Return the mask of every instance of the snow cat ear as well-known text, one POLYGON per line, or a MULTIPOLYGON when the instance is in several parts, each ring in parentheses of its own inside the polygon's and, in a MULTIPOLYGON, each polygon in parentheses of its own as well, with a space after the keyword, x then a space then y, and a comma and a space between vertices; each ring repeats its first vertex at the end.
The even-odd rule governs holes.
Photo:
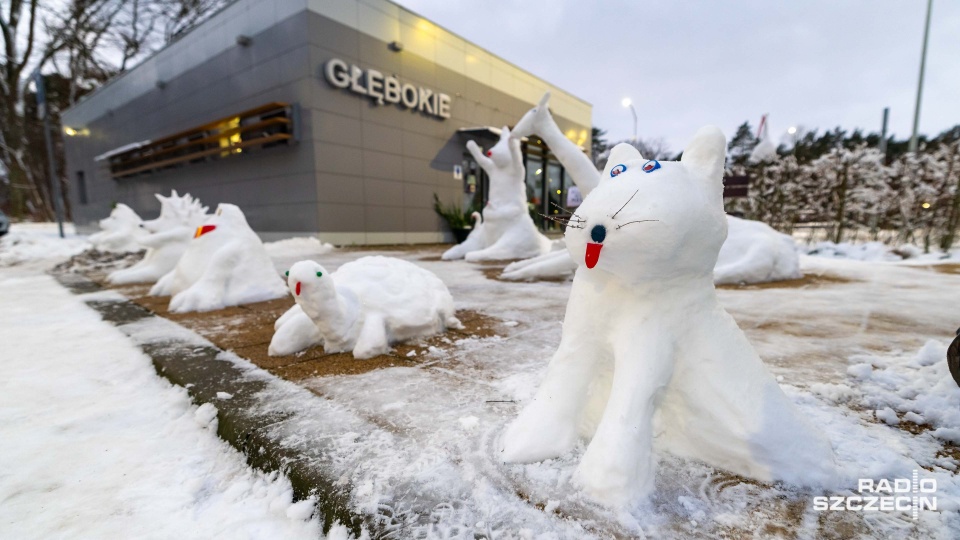
POLYGON ((603 175, 601 176, 601 180, 607 180, 615 177, 634 166, 639 167, 637 163, 643 160, 641 153, 634 147, 627 143, 620 143, 613 148, 610 153, 607 162, 603 175))
POLYGON ((717 127, 712 125, 701 128, 695 135, 693 140, 682 153, 681 163, 707 179, 712 190, 718 190, 722 195, 722 182, 726 153, 726 140, 722 131, 717 127))
POLYGON ((509 139, 511 132, 508 126, 505 125, 501 127, 500 141, 509 139))

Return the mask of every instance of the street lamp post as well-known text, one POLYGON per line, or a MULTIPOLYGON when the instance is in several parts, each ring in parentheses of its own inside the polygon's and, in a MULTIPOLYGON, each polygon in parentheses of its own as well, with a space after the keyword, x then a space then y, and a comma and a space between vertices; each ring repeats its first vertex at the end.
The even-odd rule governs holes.
POLYGON ((624 98, 622 101, 622 106, 630 109, 633 119, 633 141, 637 143, 638 137, 637 131, 638 127, 638 119, 636 111, 634 107, 630 98, 624 98))
POLYGON ((49 112, 49 105, 46 100, 45 80, 40 71, 41 66, 38 66, 31 76, 36 88, 36 99, 39 113, 43 116, 43 125, 48 161, 50 180, 55 211, 58 226, 59 236, 64 239, 64 212, 61 183, 57 173, 51 130, 49 112))
POLYGON ((916 153, 918 146, 918 128, 924 77, 930 24, 932 7, 933 0, 928 0, 921 58, 920 69, 913 124, 913 128, 908 150, 910 153, 916 153))

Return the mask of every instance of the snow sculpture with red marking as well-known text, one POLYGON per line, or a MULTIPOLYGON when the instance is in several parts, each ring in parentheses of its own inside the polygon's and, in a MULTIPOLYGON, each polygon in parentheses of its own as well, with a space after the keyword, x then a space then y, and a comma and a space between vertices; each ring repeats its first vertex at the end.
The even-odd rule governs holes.
POLYGON ((172 296, 169 306, 171 312, 209 311, 231 306, 280 298, 287 294, 286 288, 257 234, 250 228, 241 209, 231 204, 220 204, 215 213, 204 223, 196 227, 193 239, 174 269, 158 281, 150 291, 151 296, 172 296))
POLYGON ((185 251, 195 233, 195 229, 207 218, 207 208, 188 194, 181 196, 174 190, 169 198, 155 194, 161 205, 160 216, 153 220, 142 222, 141 226, 147 233, 137 239, 139 246, 147 249, 144 258, 132 267, 113 272, 107 277, 111 283, 118 284, 155 282, 173 269, 185 251))
POLYGON ((307 342, 319 338, 326 353, 351 351, 356 358, 364 359, 387 353, 392 343, 439 334, 448 328, 463 329, 462 325, 455 315, 453 299, 444 283, 432 273, 410 262, 389 257, 371 256, 346 263, 333 274, 314 261, 299 261, 287 273, 287 284, 299 307, 299 312, 291 310, 284 315, 270 346, 271 351, 290 350, 294 346, 284 340, 307 342), (306 317, 312 322, 312 329, 305 326, 302 317, 306 317))
POLYGON ((102 251, 121 252, 134 252, 141 249, 138 240, 149 233, 140 226, 142 221, 138 214, 128 206, 122 203, 118 203, 111 212, 109 216, 99 221, 101 231, 90 236, 89 241, 97 249, 102 251))
POLYGON ((733 319, 721 308, 713 283, 713 270, 728 230, 722 200, 722 178, 726 147, 724 135, 715 126, 701 129, 678 162, 660 162, 649 171, 638 151, 626 143, 615 147, 601 179, 576 212, 564 238, 572 258, 583 263, 576 271, 564 322, 561 343, 536 394, 501 437, 502 459, 520 464, 558 457, 571 452, 580 436, 590 440, 573 480, 590 495, 605 504, 621 506, 637 503, 654 490, 655 464, 653 444, 671 453, 762 481, 781 481, 807 486, 829 487, 834 474, 834 458, 830 442, 806 421, 780 388, 733 319), (619 166, 625 168, 615 175, 609 173, 619 166))
POLYGON ((519 139, 512 138, 510 130, 505 126, 501 129, 500 140, 484 154, 473 140, 467 143, 467 149, 489 177, 489 200, 483 211, 481 220, 475 220, 474 228, 464 241, 446 251, 442 256, 443 260, 465 259, 469 261, 480 261, 531 258, 550 252, 551 242, 538 231, 529 214, 527 206, 525 180, 525 169, 523 165, 519 139))

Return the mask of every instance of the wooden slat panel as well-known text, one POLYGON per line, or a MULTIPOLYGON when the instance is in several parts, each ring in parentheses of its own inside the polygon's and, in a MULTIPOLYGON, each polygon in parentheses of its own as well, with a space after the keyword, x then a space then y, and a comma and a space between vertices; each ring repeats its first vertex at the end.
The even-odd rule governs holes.
MULTIPOLYGON (((240 117, 240 118, 258 115, 276 109, 283 109, 289 106, 289 104, 280 102, 273 102, 255 108, 212 121, 200 126, 186 130, 152 141, 149 146, 159 145, 181 138, 186 137, 196 132, 208 131, 234 118, 240 117)), ((121 153, 118 157, 125 155, 121 153)))
POLYGON ((190 161, 224 152, 232 152, 233 150, 245 148, 251 146, 267 144, 284 140, 289 140, 293 135, 285 133, 279 133, 265 137, 247 140, 237 144, 225 147, 219 147, 199 152, 173 158, 145 165, 132 169, 120 171, 111 175, 115 178, 119 178, 132 175, 149 170, 161 168, 180 163, 190 161))
POLYGON ((109 157, 110 174, 114 178, 120 178, 213 156, 229 157, 237 148, 246 148, 291 140, 295 130, 288 103, 272 102, 243 112, 213 121, 198 127, 161 138, 143 146, 109 157), (220 142, 239 137, 242 141, 226 146, 220 146, 220 142), (243 134, 253 138, 244 139, 243 134), (232 124, 236 127, 225 127, 232 124))
MULTIPOLYGON (((283 117, 275 117, 256 123, 229 129, 203 138, 194 140, 174 146, 164 148, 146 155, 137 156, 125 161, 123 165, 137 163, 147 159, 153 158, 188 148, 194 146, 212 143, 239 133, 244 133, 271 126, 284 124, 288 125, 291 123, 290 119, 283 117)), ((138 151, 143 151, 143 147, 135 150, 138 151)))

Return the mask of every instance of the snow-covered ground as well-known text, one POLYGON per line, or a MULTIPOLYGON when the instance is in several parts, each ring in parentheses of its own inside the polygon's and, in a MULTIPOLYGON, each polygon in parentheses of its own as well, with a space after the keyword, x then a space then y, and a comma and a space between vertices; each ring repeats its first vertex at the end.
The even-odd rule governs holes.
MULTIPOLYGON (((834 525, 809 507, 810 495, 784 486, 757 486, 705 466, 662 455, 656 494, 650 506, 626 515, 615 515, 586 501, 569 481, 584 448, 565 458, 527 466, 502 466, 495 453, 497 436, 532 395, 557 344, 569 287, 567 283, 501 283, 484 278, 480 268, 468 264, 431 261, 421 252, 395 252, 435 272, 447 283, 460 308, 477 309, 508 322, 498 338, 462 340, 454 356, 432 356, 425 366, 389 368, 356 375, 310 379, 303 384, 370 421, 370 433, 345 432, 341 450, 355 449, 360 440, 368 461, 385 465, 350 472, 358 507, 370 509, 391 500, 410 487, 441 501, 447 518, 460 523, 477 522, 473 532, 553 531, 561 537, 580 538, 611 533, 673 538, 720 535, 724 531, 754 531, 772 523, 814 538, 834 525), (383 428, 388 425, 390 437, 380 445, 371 443, 383 428), (790 516, 792 504, 799 504, 799 515, 790 516), (547 513, 528 511, 534 508, 547 508, 547 513)), ((931 339, 943 346, 954 336, 960 291, 960 276, 896 264, 865 263, 803 256, 800 264, 811 281, 801 286, 720 289, 720 300, 738 321, 793 401, 826 432, 836 451, 843 494, 853 494, 859 478, 908 478, 913 469, 938 480, 940 512, 922 512, 916 524, 905 514, 875 513, 850 515, 853 530, 867 537, 899 536, 905 529, 917 537, 952 538, 960 533, 958 461, 932 432, 914 434, 879 422, 868 402, 840 402, 819 393, 828 382, 858 388, 861 382, 846 371, 855 355, 912 356, 931 339)), ((323 263, 331 269, 357 255, 337 252, 326 256, 323 263)))
MULTIPOLYGON (((183 388, 175 387, 157 376, 150 360, 119 331, 48 276, 33 268, 0 268, 0 538, 258 538, 319 538, 319 522, 311 517, 313 501, 292 502, 292 485, 285 477, 257 472, 247 466, 243 456, 216 436, 216 410, 209 405, 194 407, 183 388)), ((47 229, 41 228, 25 243, 46 253, 69 254, 75 241, 50 241, 47 229)), ((31 236, 30 231, 12 234, 31 236)))
POLYGON ((49 223, 17 223, 12 225, 8 234, 0 238, 0 267, 20 264, 38 260, 57 260, 67 258, 91 247, 85 236, 77 234, 72 224, 65 224, 64 228, 65 238, 60 240, 57 225, 49 223))
MULTIPOLYGON (((913 471, 937 481, 938 511, 923 510, 915 521, 907 512, 816 512, 810 494, 788 486, 758 484, 700 464, 661 454, 655 496, 646 507, 614 513, 585 499, 569 480, 584 451, 582 445, 569 456, 533 465, 502 465, 495 452, 497 437, 533 393, 558 342, 570 283, 506 283, 486 278, 483 265, 438 261, 436 250, 314 253, 329 271, 364 255, 385 254, 409 260, 437 274, 448 285, 459 309, 475 309, 501 320, 496 337, 460 340, 453 354, 418 350, 427 359, 414 367, 396 367, 359 374, 308 379, 300 383, 324 398, 293 392, 260 396, 263 409, 296 405, 309 413, 302 423, 273 434, 292 444, 322 444, 333 475, 349 485, 355 510, 391 516, 400 538, 419 532, 426 537, 586 538, 597 537, 821 537, 838 530, 863 538, 957 538, 960 534, 960 456, 955 445, 960 394, 947 375, 943 352, 958 324, 956 305, 960 305, 960 276, 950 268, 935 269, 898 263, 800 256, 805 279, 788 287, 769 286, 720 289, 719 296, 802 413, 824 429, 838 456, 840 495, 856 495, 857 479, 909 478, 913 471), (316 443, 304 439, 304 433, 323 434, 316 443), (409 512, 427 507, 417 518, 409 512)), ((70 508, 44 505, 43 489, 75 490, 91 502, 102 527, 154 527, 156 514, 207 518, 223 527, 241 518, 309 532, 317 523, 287 518, 290 499, 279 494, 289 485, 242 468, 242 459, 197 423, 186 396, 154 376, 149 362, 125 338, 44 276, 4 274, 0 286, 0 331, 6 344, 15 338, 45 353, 27 362, 0 352, 1 385, 10 380, 10 368, 24 372, 15 385, 0 391, 1 415, 15 407, 20 420, 0 419, 0 440, 18 442, 0 446, 0 532, 24 519, 27 532, 74 520, 70 508), (152 440, 177 448, 178 461, 158 447, 129 458, 98 463, 104 487, 89 494, 70 483, 90 465, 68 465, 80 455, 75 439, 104 441, 98 456, 152 440), (114 506, 134 489, 156 490, 185 505, 152 514, 157 502, 132 506, 133 516, 114 506), (229 489, 208 488, 202 505, 186 480, 200 473, 206 486, 247 485, 275 495, 228 498, 229 489), (60 414, 36 412, 63 405, 65 418, 87 406, 98 413, 89 423, 65 424, 60 414), (188 448, 168 441, 185 431, 203 442, 188 448), (122 476, 127 459, 138 459, 135 485, 122 476), (159 411, 140 436, 141 414, 159 411), (146 395, 157 401, 150 407, 133 406, 146 395), (29 489, 23 503, 9 495, 29 489), (66 399, 89 386, 82 399, 66 399), (95 344, 97 355, 83 353, 95 344)), ((295 249, 287 249, 273 261, 281 271, 299 258, 295 249)), ((25 263, 4 272, 31 268, 25 263)), ((261 493, 249 486, 240 493, 261 493)), ((248 530, 237 525, 229 534, 248 530)))
POLYGON ((875 241, 860 243, 820 241, 811 246, 807 246, 803 249, 808 254, 822 257, 847 259, 872 262, 881 261, 891 262, 905 260, 924 263, 938 262, 960 262, 960 248, 954 248, 948 254, 933 246, 928 253, 924 253, 923 249, 911 244, 905 244, 894 246, 875 241))

